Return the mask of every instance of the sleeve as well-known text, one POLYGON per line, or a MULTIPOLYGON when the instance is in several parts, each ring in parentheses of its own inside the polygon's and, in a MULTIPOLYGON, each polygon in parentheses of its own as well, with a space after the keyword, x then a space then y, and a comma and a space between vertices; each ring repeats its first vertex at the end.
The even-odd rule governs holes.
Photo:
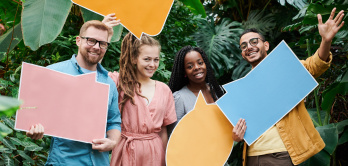
POLYGON ((168 135, 172 135, 171 134, 178 123, 186 113, 184 105, 183 97, 182 99, 179 91, 175 91, 177 92, 174 92, 173 96, 175 104, 175 109, 176 113, 177 121, 169 125, 168 126, 168 135))
POLYGON ((106 131, 113 129, 117 129, 117 130, 121 131, 121 117, 118 105, 118 93, 116 89, 116 87, 114 83, 110 84, 110 93, 112 93, 111 103, 109 105, 108 112, 107 125, 107 129, 106 131))
POLYGON ((319 57, 318 50, 317 50, 313 56, 309 57, 305 60, 301 60, 301 62, 304 66, 313 76, 313 77, 317 78, 318 77, 327 70, 330 66, 332 59, 332 53, 330 52, 329 60, 328 62, 324 61, 319 57))
POLYGON ((119 80, 119 73, 115 71, 113 72, 109 72, 108 75, 115 83, 117 87, 118 86, 119 80))
POLYGON ((166 126, 173 123, 177 121, 177 118, 175 110, 175 105, 173 96, 171 91, 168 86, 164 84, 165 87, 167 92, 166 94, 167 96, 167 100, 165 105, 166 107, 165 109, 166 111, 163 122, 162 126, 166 126))

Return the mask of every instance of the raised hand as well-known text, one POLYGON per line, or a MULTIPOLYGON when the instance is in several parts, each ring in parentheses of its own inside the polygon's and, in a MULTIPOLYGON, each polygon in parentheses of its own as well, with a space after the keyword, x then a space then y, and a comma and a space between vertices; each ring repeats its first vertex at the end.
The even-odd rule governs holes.
POLYGON ((317 16, 319 25, 318 23, 318 26, 319 32, 324 42, 330 42, 330 44, 332 40, 339 30, 344 24, 344 20, 342 23, 342 20, 344 15, 343 10, 339 12, 335 18, 334 17, 336 9, 335 7, 331 12, 329 19, 324 23, 322 21, 322 17, 319 13, 317 16))

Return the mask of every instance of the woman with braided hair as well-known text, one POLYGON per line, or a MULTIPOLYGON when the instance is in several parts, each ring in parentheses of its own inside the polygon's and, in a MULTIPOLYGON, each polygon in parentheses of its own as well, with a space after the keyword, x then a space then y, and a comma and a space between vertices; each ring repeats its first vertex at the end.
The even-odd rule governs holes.
MULTIPOLYGON (((177 119, 177 122, 186 114, 193 109, 199 92, 201 90, 207 103, 213 103, 220 97, 225 93, 224 89, 218 84, 214 76, 214 73, 207 56, 203 50, 197 47, 185 46, 177 53, 173 67, 171 77, 169 82, 169 86, 174 96, 177 119)), ((177 123, 173 123, 175 124, 170 125, 169 132, 173 129, 177 123)))
POLYGON ((161 82, 150 79, 157 69, 159 64, 160 46, 159 42, 147 35, 143 35, 140 40, 135 37, 129 32, 124 38, 121 45, 120 68, 119 72, 108 73, 115 82, 120 95, 118 99, 122 117, 121 132, 121 139, 113 150, 111 160, 111 166, 165 166, 165 150, 168 139, 167 130, 166 126, 175 122, 176 118, 173 96, 168 86, 161 82))

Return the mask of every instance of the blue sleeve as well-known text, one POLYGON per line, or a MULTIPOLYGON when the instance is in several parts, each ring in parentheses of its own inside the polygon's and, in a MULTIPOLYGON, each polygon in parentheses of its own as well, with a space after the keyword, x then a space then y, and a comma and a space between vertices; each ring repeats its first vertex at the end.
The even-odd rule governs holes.
POLYGON ((107 127, 106 131, 113 129, 117 129, 117 130, 121 131, 121 117, 118 105, 118 93, 116 89, 116 86, 113 81, 111 82, 114 84, 110 84, 110 93, 112 94, 108 96, 111 96, 111 103, 109 104, 108 113, 107 123, 107 127))

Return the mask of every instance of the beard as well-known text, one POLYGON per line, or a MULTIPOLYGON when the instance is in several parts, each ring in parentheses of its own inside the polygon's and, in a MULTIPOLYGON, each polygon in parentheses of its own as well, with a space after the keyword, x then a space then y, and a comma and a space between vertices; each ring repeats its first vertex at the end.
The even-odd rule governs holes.
POLYGON ((99 56, 98 57, 90 56, 89 57, 88 50, 86 49, 82 50, 81 49, 80 54, 81 54, 83 59, 86 63, 90 65, 94 65, 98 63, 103 57, 104 56, 102 56, 100 51, 98 52, 94 52, 97 53, 99 56))

